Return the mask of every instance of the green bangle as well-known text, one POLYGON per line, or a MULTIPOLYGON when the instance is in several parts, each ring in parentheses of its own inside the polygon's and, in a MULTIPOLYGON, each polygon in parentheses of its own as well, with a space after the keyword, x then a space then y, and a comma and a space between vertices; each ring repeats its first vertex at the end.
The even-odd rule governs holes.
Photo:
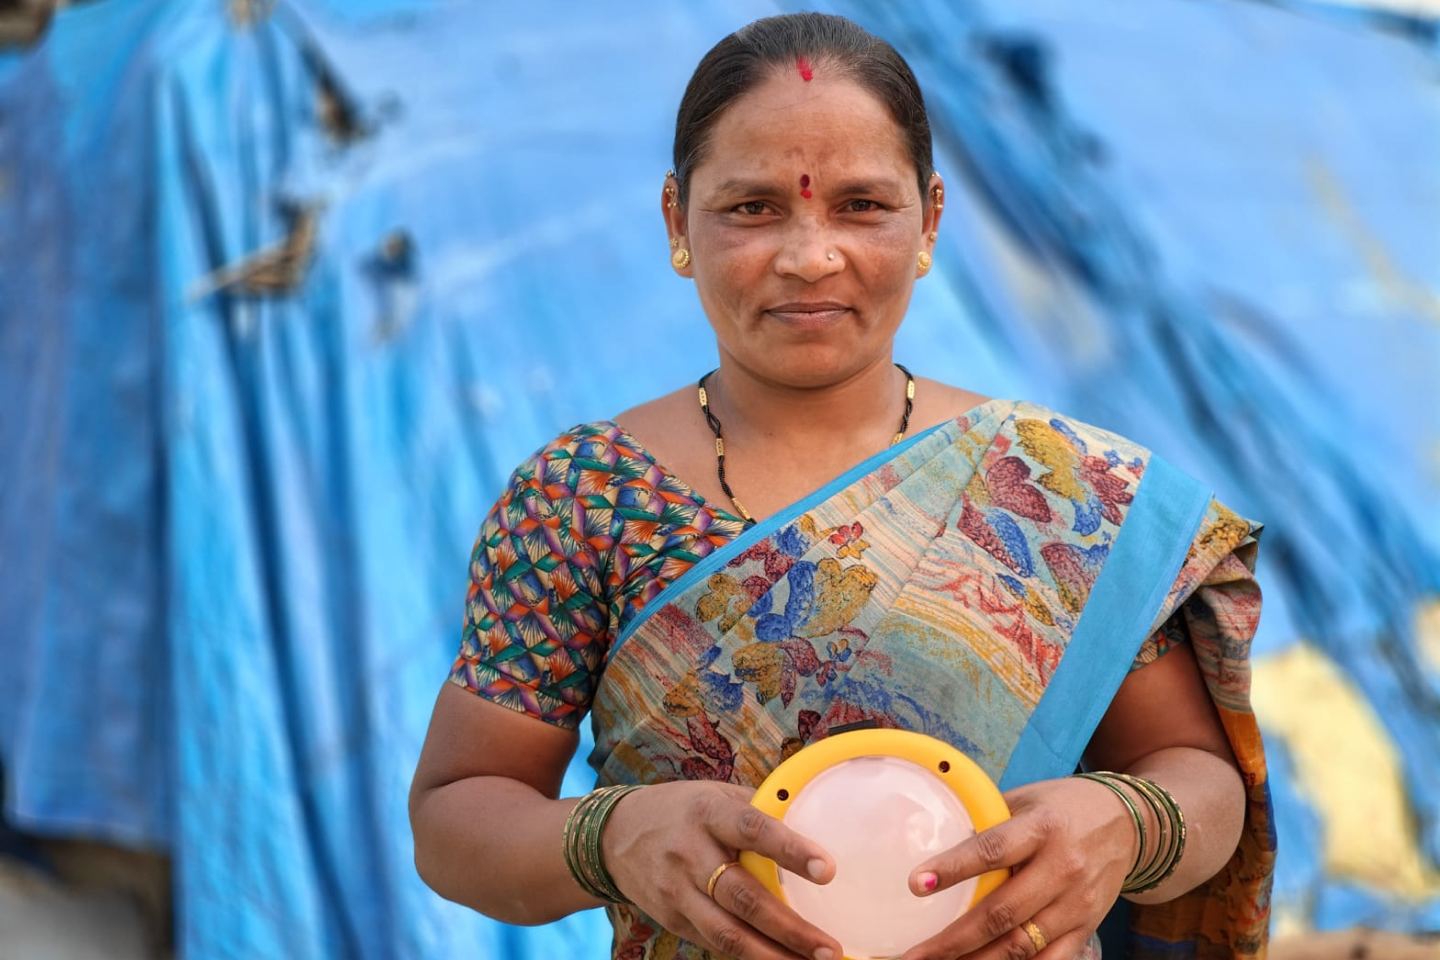
POLYGON ((1170 794, 1153 781, 1127 774, 1117 774, 1118 778, 1129 785, 1145 800, 1155 814, 1162 830, 1161 843, 1157 848, 1155 856, 1145 869, 1132 880, 1130 892, 1144 892, 1154 888, 1171 875, 1183 854, 1185 828, 1182 814, 1178 805, 1170 794))
POLYGON ((1168 842, 1163 856, 1159 856, 1144 875, 1135 879, 1135 890, 1126 892, 1145 892, 1158 886, 1171 876, 1179 864, 1185 850, 1187 830, 1182 810, 1169 792, 1153 781, 1127 774, 1117 774, 1120 779, 1130 785, 1145 797, 1155 811, 1163 828, 1168 825, 1168 842))
POLYGON ((1153 794, 1140 786, 1131 784, 1132 789, 1142 798, 1156 819, 1158 831, 1155 848, 1150 859, 1145 865, 1128 879, 1125 892, 1132 893, 1143 892, 1151 888, 1156 878, 1163 872, 1173 853, 1173 840, 1174 834, 1173 823, 1167 820, 1166 813, 1153 794))
POLYGON ((583 798, 573 811, 568 822, 567 862, 579 885, 595 898, 611 902, 624 902, 624 897, 605 868, 601 854, 600 841, 604 825, 620 798, 631 791, 634 787, 618 786, 597 790, 583 798))
POLYGON ((1186 827, 1182 811, 1170 793, 1152 781, 1129 774, 1106 771, 1095 771, 1077 775, 1104 784, 1123 800, 1135 820, 1141 839, 1141 850, 1121 889, 1122 894, 1141 893, 1155 888, 1173 874, 1185 851, 1186 827), (1142 867, 1140 862, 1146 841, 1144 819, 1121 786, 1129 787, 1149 808, 1156 818, 1159 831, 1154 852, 1142 867))
POLYGON ((595 803, 587 824, 586 841, 588 859, 593 878, 605 893, 605 898, 611 902, 622 903, 627 900, 604 865, 601 844, 604 827, 617 804, 625 796, 639 787, 626 785, 607 789, 603 801, 595 803))
POLYGON ((603 862, 601 843, 603 828, 619 797, 623 795, 622 791, 612 791, 606 795, 604 801, 597 801, 590 810, 584 833, 586 860, 591 877, 604 893, 604 899, 613 902, 620 902, 625 899, 618 889, 603 862))
POLYGON ((563 832, 562 839, 567 867, 579 886, 588 894, 598 899, 614 903, 626 903, 627 899, 617 886, 603 863, 601 840, 606 823, 618 802, 639 787, 634 785, 615 785, 595 790, 581 799, 568 815, 563 832))
MULTIPOLYGON (((1101 784, 1118 796, 1132 816, 1138 835, 1138 843, 1135 859, 1126 878, 1127 882, 1135 873, 1141 858, 1144 854, 1147 840, 1147 832, 1143 819, 1126 792, 1109 778, 1105 772, 1082 772, 1075 776, 1101 784)), ((1123 886, 1121 892, 1126 892, 1123 886)))
POLYGON ((1155 816, 1158 830, 1155 851, 1146 866, 1132 878, 1130 893, 1143 892, 1153 887, 1158 877, 1164 873, 1174 854, 1174 840, 1175 834, 1174 821, 1156 793, 1152 790, 1150 781, 1124 774, 1117 774, 1117 778, 1131 787, 1145 802, 1155 816))

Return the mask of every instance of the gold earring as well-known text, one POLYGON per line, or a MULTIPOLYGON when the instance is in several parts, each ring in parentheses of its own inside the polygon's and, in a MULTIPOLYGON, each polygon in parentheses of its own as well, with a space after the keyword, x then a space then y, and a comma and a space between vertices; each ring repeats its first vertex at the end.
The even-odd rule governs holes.
POLYGON ((918 253, 917 264, 921 275, 927 274, 932 265, 932 258, 930 253, 926 251, 922 251, 918 253))
POLYGON ((670 245, 672 249, 678 248, 680 242, 678 237, 672 237, 670 240, 670 245))
POLYGON ((671 261, 675 269, 679 270, 683 270, 690 264, 691 256, 689 250, 682 248, 677 250, 672 254, 671 261))
POLYGON ((928 238, 931 243, 935 242, 938 236, 937 232, 932 231, 928 234, 928 238))

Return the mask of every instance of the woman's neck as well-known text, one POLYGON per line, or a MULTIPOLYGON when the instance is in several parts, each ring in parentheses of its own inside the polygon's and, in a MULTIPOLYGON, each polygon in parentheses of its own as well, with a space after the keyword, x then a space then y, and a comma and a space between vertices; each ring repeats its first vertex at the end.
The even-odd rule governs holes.
POLYGON ((906 379, 887 354, 842 381, 817 387, 793 387, 760 377, 726 356, 719 370, 706 381, 712 407, 723 424, 727 441, 782 447, 801 455, 815 454, 834 456, 851 447, 883 446, 893 437, 904 410, 906 379))

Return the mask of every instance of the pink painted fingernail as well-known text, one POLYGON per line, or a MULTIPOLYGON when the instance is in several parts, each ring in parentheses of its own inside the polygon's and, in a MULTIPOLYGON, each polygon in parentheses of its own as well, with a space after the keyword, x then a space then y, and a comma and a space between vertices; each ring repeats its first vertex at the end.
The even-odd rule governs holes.
POLYGON ((826 861, 818 857, 808 860, 807 865, 807 871, 812 879, 818 882, 824 876, 826 869, 826 861))
POLYGON ((830 948, 822 946, 816 949, 813 955, 814 960, 833 960, 834 956, 834 952, 830 948))
POLYGON ((938 876, 936 873, 927 871, 920 874, 917 878, 922 889, 927 893, 933 891, 938 885, 938 876))

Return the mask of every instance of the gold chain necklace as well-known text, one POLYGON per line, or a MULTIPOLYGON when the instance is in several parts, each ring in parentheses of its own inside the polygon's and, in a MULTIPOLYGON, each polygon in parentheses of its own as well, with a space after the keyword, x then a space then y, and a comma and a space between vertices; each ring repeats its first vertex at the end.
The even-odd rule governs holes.
MULTIPOLYGON (((721 488, 729 498, 739 515, 747 525, 754 525, 756 521, 731 490, 725 475, 725 450, 721 422, 711 410, 705 383, 717 370, 713 370, 700 378, 697 385, 699 404, 707 422, 714 434, 718 477, 721 488)), ((889 446, 899 444, 905 435, 913 408, 915 393, 915 381, 909 370, 898 362, 894 365, 906 376, 905 403, 900 425, 889 446)))

